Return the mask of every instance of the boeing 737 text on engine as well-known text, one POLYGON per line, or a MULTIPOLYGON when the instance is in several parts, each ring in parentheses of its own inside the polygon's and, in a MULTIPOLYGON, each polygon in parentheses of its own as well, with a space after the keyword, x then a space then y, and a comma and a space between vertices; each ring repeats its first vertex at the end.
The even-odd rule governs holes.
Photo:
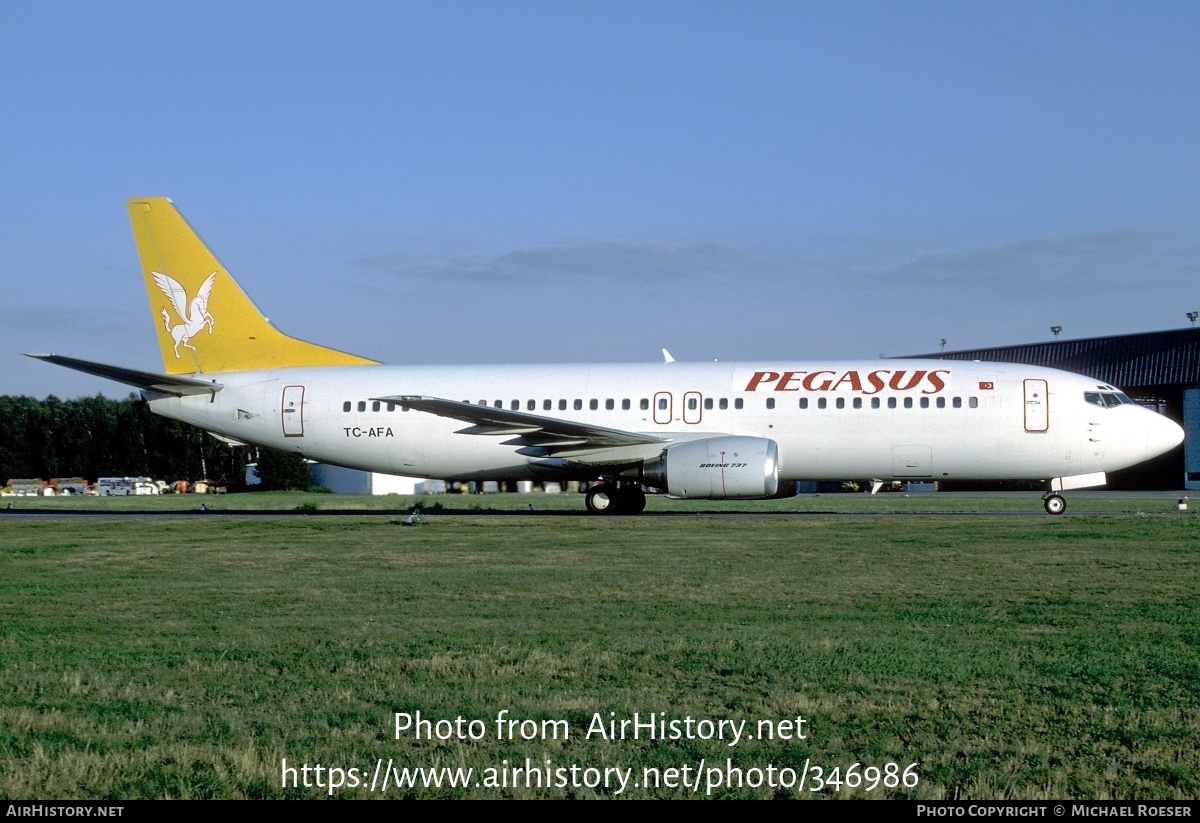
POLYGON ((639 513, 645 506, 645 487, 686 499, 763 499, 787 494, 797 480, 868 478, 879 480, 1037 480, 1045 483, 1047 512, 1064 511, 1063 490, 1104 485, 1107 473, 1156 457, 1182 442, 1182 429, 1171 420, 1135 404, 1118 389, 1084 376, 1026 365, 912 360, 884 368, 875 362, 814 362, 435 367, 391 366, 289 337, 271 325, 166 198, 131 198, 128 207, 165 371, 157 374, 55 355, 31 356, 138 387, 153 412, 194 425, 231 442, 260 445, 343 466, 401 475, 463 480, 508 479, 592 481, 585 503, 593 513, 639 513))

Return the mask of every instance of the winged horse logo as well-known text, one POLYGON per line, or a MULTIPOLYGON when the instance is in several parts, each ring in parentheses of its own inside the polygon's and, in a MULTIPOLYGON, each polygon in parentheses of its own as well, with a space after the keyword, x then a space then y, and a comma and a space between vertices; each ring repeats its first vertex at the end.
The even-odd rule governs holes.
POLYGON ((189 302, 185 288, 179 282, 167 275, 157 272, 151 272, 157 286, 166 294, 182 323, 172 326, 170 316, 166 308, 161 309, 164 326, 173 339, 175 356, 180 359, 179 347, 181 344, 195 352, 197 347, 190 345, 190 340, 206 326, 211 336, 214 319, 207 309, 209 298, 215 282, 215 272, 209 275, 201 285, 196 296, 189 302))

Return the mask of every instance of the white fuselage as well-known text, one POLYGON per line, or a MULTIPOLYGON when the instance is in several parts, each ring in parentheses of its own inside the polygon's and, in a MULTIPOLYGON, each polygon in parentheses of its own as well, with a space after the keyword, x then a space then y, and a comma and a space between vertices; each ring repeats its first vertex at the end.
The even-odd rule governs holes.
POLYGON ((1032 366, 935 360, 877 360, 844 362, 432 367, 382 366, 312 367, 193 375, 224 386, 212 396, 148 397, 152 410, 233 439, 289 451, 318 461, 401 475, 459 479, 571 477, 588 480, 602 473, 585 458, 538 456, 493 433, 469 433, 470 424, 371 398, 419 395, 460 401, 665 438, 670 442, 628 450, 650 459, 672 443, 718 434, 764 437, 778 443, 779 479, 1045 479, 1117 470, 1159 455, 1180 442, 1182 431, 1170 420, 1128 402, 1096 402, 1095 394, 1119 395, 1116 390, 1084 376, 1032 366))

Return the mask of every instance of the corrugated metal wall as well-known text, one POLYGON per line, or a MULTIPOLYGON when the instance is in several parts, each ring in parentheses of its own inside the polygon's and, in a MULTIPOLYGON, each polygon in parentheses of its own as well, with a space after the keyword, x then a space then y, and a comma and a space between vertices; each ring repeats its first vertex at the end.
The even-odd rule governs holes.
POLYGON ((1118 387, 1200 384, 1200 329, 1184 329, 1173 331, 1051 342, 965 351, 943 352, 913 356, 956 360, 985 360, 1045 366, 1088 375, 1118 387))

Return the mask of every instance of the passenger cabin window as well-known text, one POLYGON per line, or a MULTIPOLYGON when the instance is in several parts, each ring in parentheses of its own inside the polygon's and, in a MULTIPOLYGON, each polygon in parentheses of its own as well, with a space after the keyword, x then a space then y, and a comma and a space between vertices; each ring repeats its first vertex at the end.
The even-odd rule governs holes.
POLYGON ((641 398, 639 406, 640 410, 644 411, 649 410, 649 400, 646 398, 641 398))
POLYGON ((879 409, 881 405, 880 398, 876 397, 871 397, 871 409, 879 409))
POLYGON ((567 409, 567 399, 559 399, 558 406, 559 410, 564 411, 567 409))
POLYGON ((380 401, 372 401, 372 412, 376 412, 380 411, 380 401))
POLYGON ((742 398, 737 398, 734 402, 734 408, 737 410, 741 410, 744 404, 742 398))
MULTIPOLYGON (((687 409, 693 411, 699 409, 699 404, 697 398, 693 397, 689 397, 687 400, 687 409)), ((770 407, 774 408, 773 407, 773 401, 770 407)))
POLYGON ((548 411, 552 410, 553 406, 553 401, 549 399, 545 399, 543 402, 543 410, 548 411))
POLYGON ((343 412, 350 412, 352 407, 351 401, 345 401, 343 404, 343 412))
POLYGON ((536 400, 530 398, 527 402, 527 411, 536 411, 536 400))
POLYGON ((818 409, 825 409, 827 406, 827 399, 823 397, 818 399, 817 404, 818 409))
POLYGON ((775 398, 766 398, 766 408, 769 410, 775 408, 775 398))
POLYGON ((366 401, 358 401, 357 406, 357 412, 366 412, 366 401))
POLYGON ((845 398, 841 397, 837 397, 835 401, 836 409, 845 409, 845 398))
POLYGON ((861 409, 863 404, 862 399, 857 397, 853 399, 853 408, 857 409, 861 409))
POLYGON ((889 409, 893 409, 897 408, 897 399, 894 397, 888 397, 887 400, 887 406, 889 409))
POLYGON ((583 406, 583 402, 582 399, 575 399, 573 404, 574 410, 582 410, 583 406))
POLYGON ((968 404, 970 408, 978 408, 978 398, 973 396, 969 398, 968 404))
POLYGON ((589 402, 589 410, 593 411, 598 410, 598 399, 591 399, 589 402))
POLYGON ((605 410, 615 410, 615 403, 614 399, 606 399, 605 404, 605 410))
POLYGON ((809 399, 806 397, 801 397, 799 400, 799 408, 803 410, 808 408, 809 404, 809 399))
POLYGON ((952 406, 957 409, 962 407, 962 401, 961 397, 954 397, 952 400, 952 406))
POLYGON ((657 408, 660 410, 667 410, 668 406, 668 402, 666 398, 659 398, 657 401, 657 408))
POLYGON ((728 398, 721 398, 718 405, 720 410, 728 410, 728 398))
POLYGON ((520 409, 520 401, 515 399, 511 401, 510 408, 511 410, 516 411, 520 409))
POLYGON ((936 400, 936 406, 940 409, 945 408, 946 402, 944 397, 938 397, 936 400))
POLYGON ((621 402, 621 408, 626 411, 630 410, 631 406, 631 401, 628 399, 623 399, 621 402))
POLYGON ((929 408, 930 406, 929 397, 921 397, 920 400, 920 408, 929 408))

